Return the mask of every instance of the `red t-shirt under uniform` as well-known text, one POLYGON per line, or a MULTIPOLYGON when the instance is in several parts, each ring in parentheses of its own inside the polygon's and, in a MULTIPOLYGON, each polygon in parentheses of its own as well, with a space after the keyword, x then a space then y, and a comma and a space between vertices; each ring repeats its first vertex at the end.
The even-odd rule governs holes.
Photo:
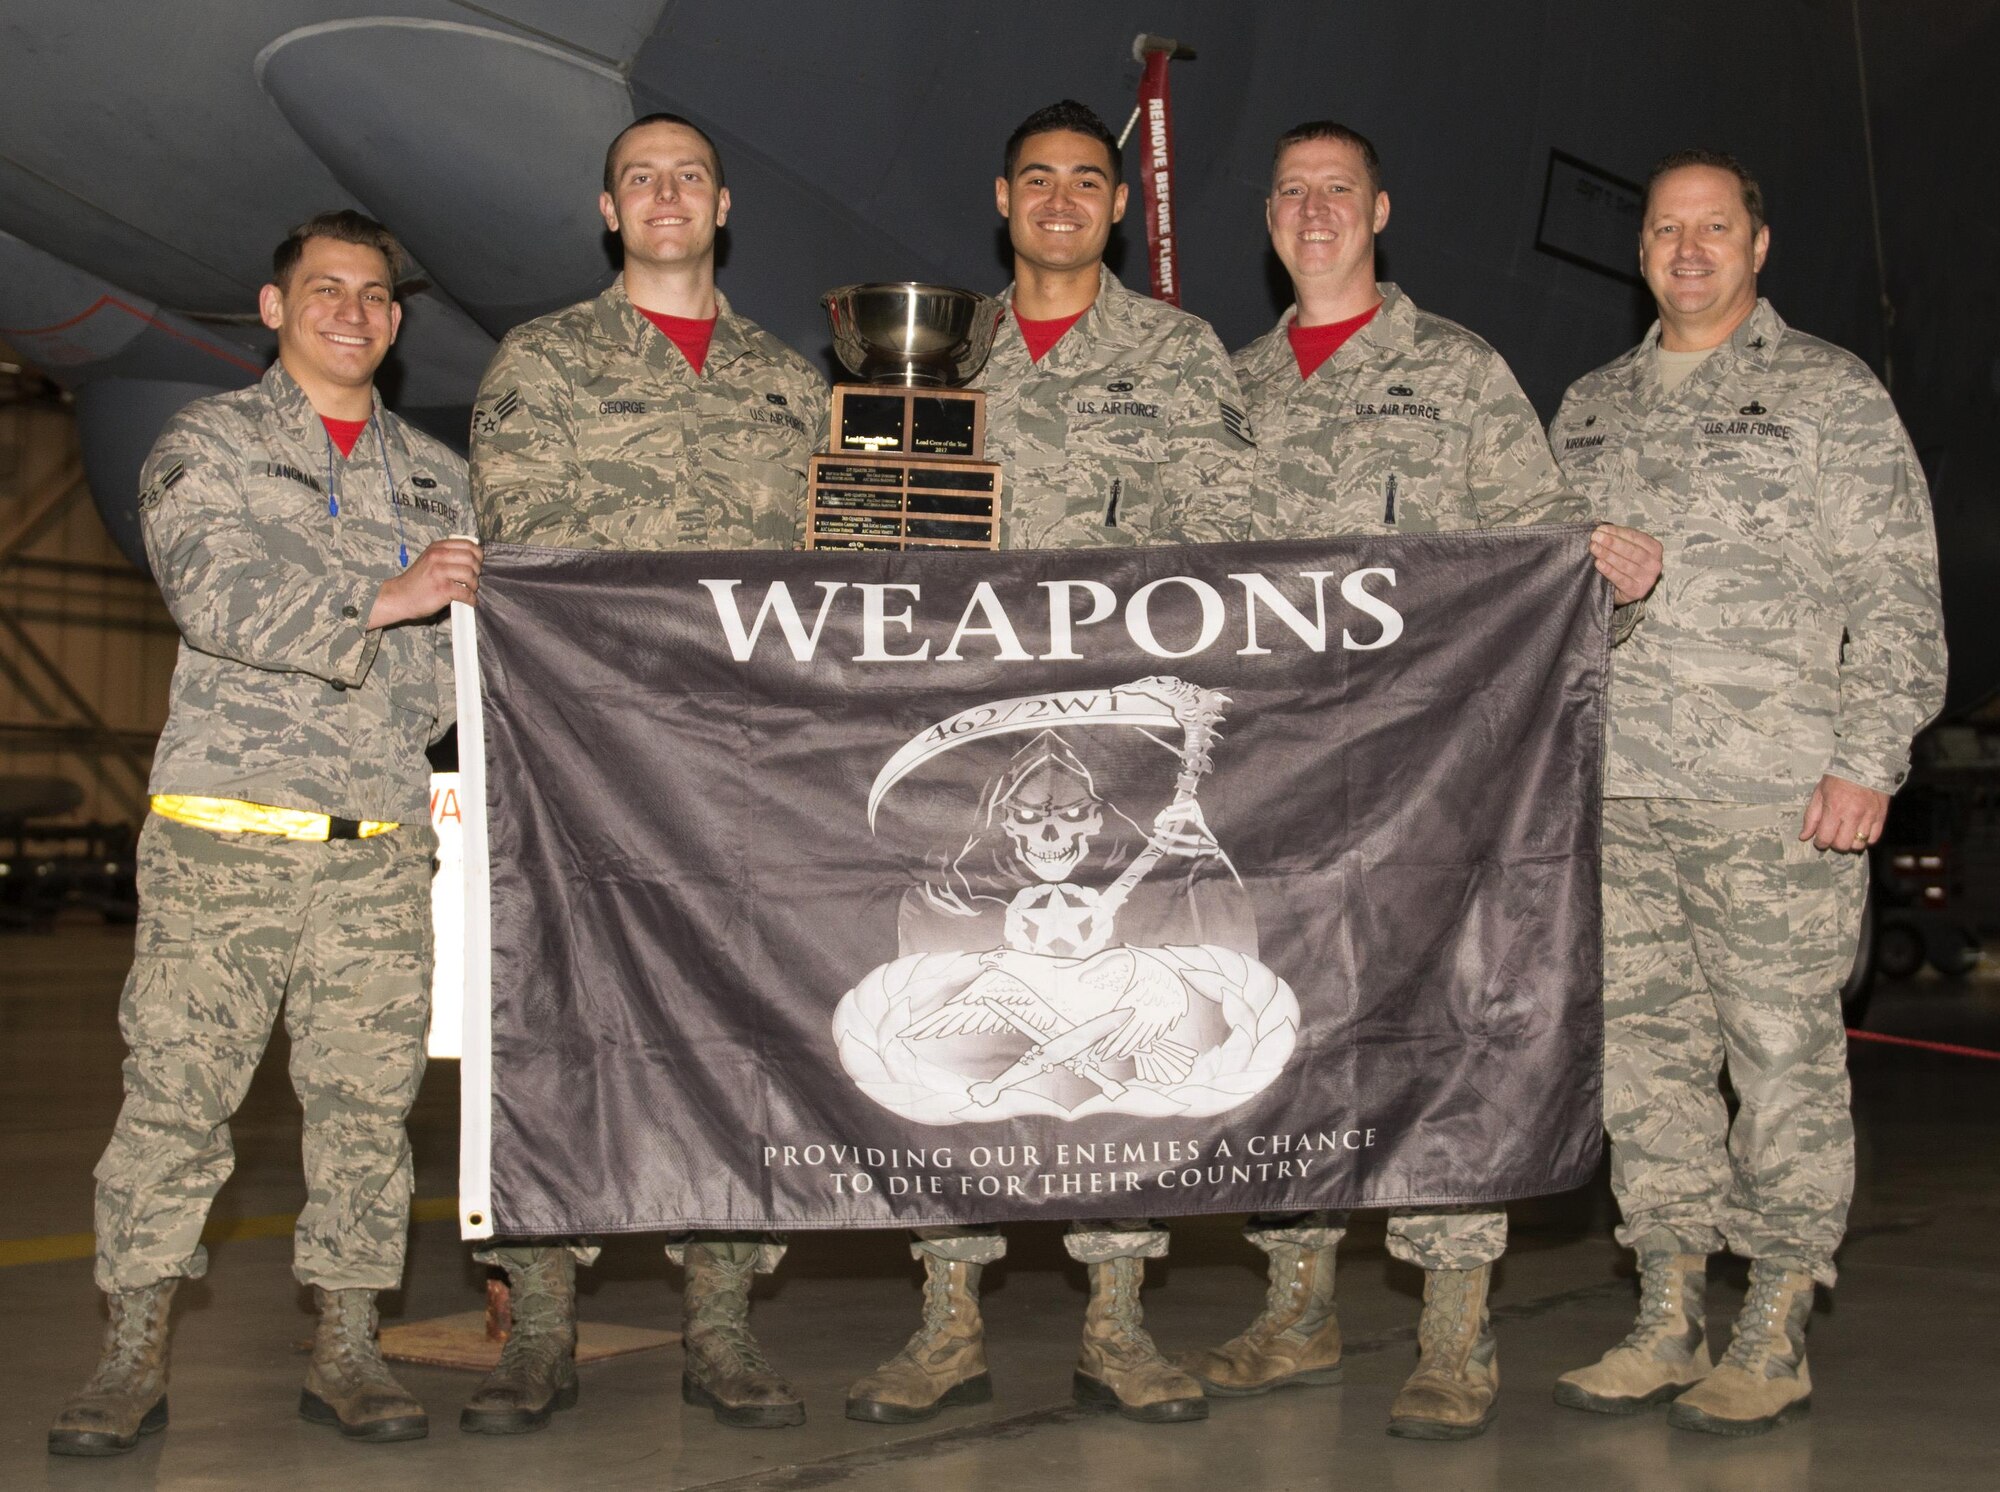
POLYGON ((1379 304, 1358 315, 1341 321, 1308 327, 1299 326, 1295 318, 1287 327, 1287 336, 1295 356, 1302 380, 1306 379, 1376 315, 1380 308, 1379 304))
POLYGON ((1023 317, 1015 310, 1014 315, 1032 362, 1038 362, 1087 311, 1087 306, 1084 310, 1067 317, 1044 320, 1033 320, 1023 317))
POLYGON ((639 311, 676 345, 697 375, 701 374, 716 324, 716 318, 684 318, 637 307, 639 311))
POLYGON ((355 445, 368 423, 366 419, 355 421, 341 420, 321 415, 322 423, 330 439, 339 450, 343 459, 350 458, 355 445))

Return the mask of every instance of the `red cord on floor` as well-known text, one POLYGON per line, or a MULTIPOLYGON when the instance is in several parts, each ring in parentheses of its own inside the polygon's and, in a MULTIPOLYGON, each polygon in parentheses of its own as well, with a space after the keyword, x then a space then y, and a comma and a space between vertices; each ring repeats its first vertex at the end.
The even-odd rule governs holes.
POLYGON ((1849 1028, 1846 1033, 1849 1038, 1913 1048, 1947 1054, 1994 1060, 2000 1060, 2000 1051, 1917 1039, 1864 1031, 1849 1028))

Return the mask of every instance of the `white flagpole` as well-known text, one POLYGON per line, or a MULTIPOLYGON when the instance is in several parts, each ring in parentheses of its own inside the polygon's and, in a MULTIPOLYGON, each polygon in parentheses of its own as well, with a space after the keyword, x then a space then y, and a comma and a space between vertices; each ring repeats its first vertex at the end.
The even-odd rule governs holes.
POLYGON ((461 1131, 458 1202, 462 1238, 491 1238, 491 924, 483 721, 475 612, 468 604, 454 602, 451 620, 456 689, 461 811, 463 815, 464 940, 461 1081, 461 1131))

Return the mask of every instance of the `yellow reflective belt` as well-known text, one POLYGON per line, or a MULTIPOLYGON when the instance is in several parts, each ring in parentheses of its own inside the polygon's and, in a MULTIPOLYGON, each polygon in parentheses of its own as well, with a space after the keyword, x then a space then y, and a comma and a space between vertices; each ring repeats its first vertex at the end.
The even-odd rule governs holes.
MULTIPOLYGON (((327 841, 331 820, 326 814, 267 806, 241 801, 186 795, 155 795, 149 800, 152 811, 164 818, 203 829, 220 832, 246 832, 268 834, 296 840, 327 841)), ((360 821, 356 837, 371 837, 399 828, 398 822, 360 821)))

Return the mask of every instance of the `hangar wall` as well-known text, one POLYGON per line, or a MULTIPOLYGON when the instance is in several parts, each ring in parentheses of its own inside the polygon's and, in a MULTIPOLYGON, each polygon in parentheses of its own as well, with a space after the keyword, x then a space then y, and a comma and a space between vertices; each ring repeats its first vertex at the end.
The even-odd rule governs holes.
POLYGON ((64 778, 81 790, 81 801, 50 816, 57 822, 139 822, 154 739, 163 723, 178 634, 148 575, 130 565, 106 531, 85 485, 73 412, 52 386, 26 373, 0 344, 0 839, 7 833, 3 821, 42 795, 22 779, 64 778))

